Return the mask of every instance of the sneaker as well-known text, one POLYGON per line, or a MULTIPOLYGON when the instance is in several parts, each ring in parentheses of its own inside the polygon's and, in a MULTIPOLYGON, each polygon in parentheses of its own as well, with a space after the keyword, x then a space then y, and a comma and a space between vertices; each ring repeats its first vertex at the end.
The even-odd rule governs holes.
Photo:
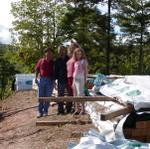
POLYGON ((65 113, 70 114, 73 112, 70 110, 65 113))
POLYGON ((47 114, 49 113, 44 113, 43 115, 44 117, 49 115, 47 114))
POLYGON ((63 112, 57 112, 57 115, 65 115, 65 113, 63 112))
POLYGON ((75 115, 79 115, 81 113, 77 111, 76 111, 72 114, 75 115))
POLYGON ((37 116, 37 118, 39 118, 43 116, 41 113, 38 113, 37 116))
POLYGON ((85 111, 79 111, 81 112, 78 114, 83 115, 85 114, 85 111))

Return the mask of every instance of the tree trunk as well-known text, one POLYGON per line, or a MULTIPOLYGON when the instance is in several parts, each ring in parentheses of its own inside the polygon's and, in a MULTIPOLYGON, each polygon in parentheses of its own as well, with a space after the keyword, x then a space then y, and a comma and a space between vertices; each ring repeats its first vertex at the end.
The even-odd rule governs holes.
POLYGON ((108 0, 108 22, 107 37, 107 43, 106 58, 106 72, 109 76, 110 70, 110 53, 111 49, 110 51, 111 48, 111 44, 110 46, 111 42, 110 36, 111 24, 111 16, 110 18, 111 12, 111 0, 108 0))
POLYGON ((141 0, 142 9, 141 20, 141 30, 140 41, 140 45, 139 58, 139 74, 143 74, 143 32, 144 28, 143 30, 144 25, 143 14, 143 4, 141 0))

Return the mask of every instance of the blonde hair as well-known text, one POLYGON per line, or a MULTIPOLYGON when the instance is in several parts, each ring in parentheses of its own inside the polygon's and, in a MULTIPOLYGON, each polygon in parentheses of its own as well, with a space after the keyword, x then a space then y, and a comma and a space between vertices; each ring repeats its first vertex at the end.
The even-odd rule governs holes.
POLYGON ((71 45, 69 46, 67 51, 69 56, 72 56, 75 49, 81 47, 76 43, 71 43, 71 45))
POLYGON ((78 53, 76 52, 81 52, 82 54, 81 60, 82 59, 86 59, 85 53, 83 49, 81 48, 76 48, 74 52, 73 53, 73 60, 76 61, 78 60, 76 54, 78 53))

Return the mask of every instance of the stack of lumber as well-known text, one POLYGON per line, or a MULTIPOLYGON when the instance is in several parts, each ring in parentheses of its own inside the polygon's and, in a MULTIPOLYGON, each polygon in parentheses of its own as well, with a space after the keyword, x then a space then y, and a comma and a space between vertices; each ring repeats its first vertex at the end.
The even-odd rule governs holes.
POLYGON ((145 120, 147 121, 137 121, 135 125, 135 128, 124 128, 123 131, 125 138, 130 139, 138 140, 138 141, 150 143, 150 120, 145 120))

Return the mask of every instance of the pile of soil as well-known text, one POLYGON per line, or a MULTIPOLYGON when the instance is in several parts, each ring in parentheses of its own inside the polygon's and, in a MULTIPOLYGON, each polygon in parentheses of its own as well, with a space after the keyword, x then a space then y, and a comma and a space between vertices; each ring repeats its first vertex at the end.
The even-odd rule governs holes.
POLYGON ((36 118, 37 110, 37 95, 36 91, 32 90, 27 90, 29 91, 17 91, 12 95, 6 99, 0 102, 0 149, 66 149, 69 142, 74 142, 78 143, 80 139, 84 132, 88 131, 91 128, 97 129, 91 124, 86 124, 82 125, 78 124, 74 125, 75 124, 68 124, 60 126, 36 126, 36 121, 43 120, 89 120, 89 116, 87 115, 82 115, 74 116, 69 114, 65 115, 57 115, 57 105, 54 106, 49 108, 49 114, 47 117, 43 117, 38 119, 36 118))

